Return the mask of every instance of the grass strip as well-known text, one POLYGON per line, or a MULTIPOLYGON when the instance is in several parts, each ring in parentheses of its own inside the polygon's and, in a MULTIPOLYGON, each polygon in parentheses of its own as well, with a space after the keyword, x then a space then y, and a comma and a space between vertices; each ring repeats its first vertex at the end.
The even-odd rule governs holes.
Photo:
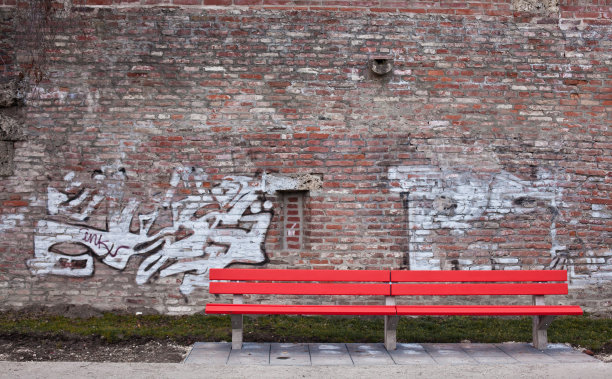
MULTIPOLYGON (((101 317, 82 319, 53 315, 33 316, 12 312, 0 313, 0 336, 17 336, 22 335, 63 339, 98 338, 111 343, 115 342, 141 339, 152 340, 170 340, 188 344, 198 341, 229 341, 231 337, 230 316, 206 316, 200 315, 178 316, 154 315, 125 315, 106 313, 101 317)), ((245 341, 268 342, 381 342, 383 337, 383 318, 287 316, 265 316, 245 319, 245 341)), ((465 341, 491 343, 514 341, 531 341, 531 318, 469 317, 401 317, 398 327, 398 341, 416 343, 430 342, 449 343, 465 341)), ((553 343, 565 343, 586 348, 596 353, 612 345, 612 318, 575 317, 558 317, 549 328, 549 341, 553 343)))

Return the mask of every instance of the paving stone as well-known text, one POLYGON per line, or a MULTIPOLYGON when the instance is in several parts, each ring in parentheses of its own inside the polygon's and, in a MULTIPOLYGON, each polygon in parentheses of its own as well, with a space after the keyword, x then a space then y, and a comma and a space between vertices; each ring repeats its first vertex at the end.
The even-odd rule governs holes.
POLYGON ((549 344, 546 350, 543 350, 544 353, 550 356, 558 361, 562 363, 577 363, 600 362, 595 358, 579 351, 569 346, 562 344, 549 344))
POLYGON ((272 343, 270 353, 270 365, 309 365, 311 364, 309 348, 308 344, 272 343))
POLYGON ((196 342, 193 346, 189 354, 185 359, 183 363, 190 364, 199 364, 222 365, 226 365, 231 349, 231 343, 201 342, 196 342))
POLYGON ((437 364, 436 362, 421 344, 399 343, 397 346, 396 350, 392 350, 388 352, 396 364, 404 365, 411 364, 437 364))
POLYGON ((382 343, 374 344, 366 344, 352 343, 347 345, 348 350, 355 365, 385 365, 394 364, 394 362, 382 343))
POLYGON ((518 361, 520 363, 552 363, 557 362, 554 358, 535 348, 531 344, 527 343, 504 343, 500 344, 494 344, 499 348, 507 354, 518 361))
POLYGON ((477 343, 463 343, 458 345, 472 358, 480 364, 494 364, 517 363, 518 361, 507 354, 496 346, 491 344, 477 343))
POLYGON ((311 361, 311 365, 353 365, 353 362, 345 344, 333 343, 326 344, 312 343, 309 346, 311 361))
POLYGON ((324 344, 320 343, 304 344, 264 343, 244 343, 242 350, 231 350, 231 343, 207 343, 199 342, 194 344, 183 364, 202 364, 214 366, 223 365, 288 365, 292 366, 325 365, 399 365, 421 364, 432 365, 537 363, 548 364, 571 363, 598 363, 598 360, 563 344, 549 344, 547 349, 540 351, 528 343, 483 344, 477 343, 447 344, 418 344, 403 343, 397 344, 397 350, 387 351, 382 344, 324 344))
POLYGON ((475 364, 478 362, 471 357, 457 344, 434 344, 428 343, 423 345, 425 349, 433 358, 438 364, 450 365, 455 364, 475 364))
POLYGON ((244 343, 242 349, 232 349, 229 356, 228 365, 269 365, 269 362, 271 343, 244 343))

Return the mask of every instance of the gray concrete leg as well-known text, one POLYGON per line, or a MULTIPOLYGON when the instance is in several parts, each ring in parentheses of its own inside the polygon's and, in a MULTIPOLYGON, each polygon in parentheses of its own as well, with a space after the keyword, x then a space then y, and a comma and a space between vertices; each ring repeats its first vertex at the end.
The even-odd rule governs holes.
POLYGON ((232 349, 238 350, 242 349, 243 337, 243 315, 236 315, 231 315, 232 337, 232 349))
POLYGON ((387 350, 395 350, 396 348, 397 338, 396 334, 398 321, 400 316, 384 316, 384 329, 385 327, 384 336, 384 345, 387 350))
MULTIPOLYGON (((554 320, 555 316, 533 316, 532 327, 533 344, 536 349, 542 350, 547 348, 548 341, 547 340, 547 329, 551 322, 554 320)), ((545 305, 544 296, 538 295, 532 297, 532 304, 534 305, 541 306, 545 305)))
POLYGON ((547 348, 547 329, 548 327, 555 317, 556 316, 533 316, 533 343, 534 347, 540 350, 543 350, 547 348))

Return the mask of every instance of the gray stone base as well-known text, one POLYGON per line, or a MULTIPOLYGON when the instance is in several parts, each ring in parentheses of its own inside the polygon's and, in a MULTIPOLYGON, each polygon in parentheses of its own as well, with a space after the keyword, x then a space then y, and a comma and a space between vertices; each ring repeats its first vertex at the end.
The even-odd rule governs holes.
POLYGON ((231 349, 231 342, 209 343, 197 342, 192 348, 184 363, 189 364, 232 365, 268 365, 315 366, 345 365, 351 366, 394 365, 426 364, 431 365, 476 365, 499 364, 527 364, 596 363, 600 361, 592 357, 563 344, 549 344, 546 349, 538 350, 528 343, 511 343, 491 344, 469 343, 452 344, 440 343, 398 343, 396 350, 387 351, 383 344, 335 344, 313 343, 307 344, 273 343, 244 343, 241 350, 231 349))

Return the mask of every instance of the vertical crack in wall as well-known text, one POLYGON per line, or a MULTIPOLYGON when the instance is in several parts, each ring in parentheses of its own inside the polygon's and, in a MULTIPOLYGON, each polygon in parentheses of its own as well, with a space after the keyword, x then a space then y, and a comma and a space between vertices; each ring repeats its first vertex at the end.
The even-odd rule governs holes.
POLYGON ((400 192, 400 196, 404 218, 404 225, 406 233, 406 243, 403 249, 404 253, 403 262, 403 266, 408 269, 411 269, 410 264, 410 245, 411 241, 410 226, 410 217, 409 206, 410 208, 409 200, 410 192, 400 192))

